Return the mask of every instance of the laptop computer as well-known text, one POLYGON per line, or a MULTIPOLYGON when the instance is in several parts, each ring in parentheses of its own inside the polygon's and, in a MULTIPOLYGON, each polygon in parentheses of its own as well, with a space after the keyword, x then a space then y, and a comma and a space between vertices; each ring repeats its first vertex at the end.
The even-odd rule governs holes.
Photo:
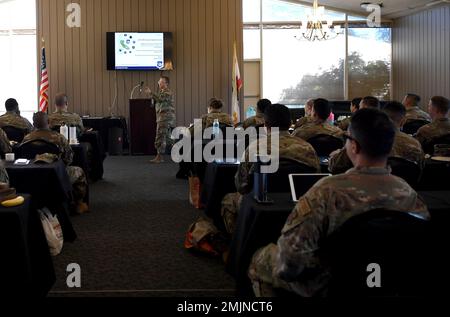
POLYGON ((331 174, 290 174, 289 179, 292 197, 293 202, 298 202, 299 198, 308 192, 310 188, 312 188, 317 182, 323 178, 331 176, 331 174))

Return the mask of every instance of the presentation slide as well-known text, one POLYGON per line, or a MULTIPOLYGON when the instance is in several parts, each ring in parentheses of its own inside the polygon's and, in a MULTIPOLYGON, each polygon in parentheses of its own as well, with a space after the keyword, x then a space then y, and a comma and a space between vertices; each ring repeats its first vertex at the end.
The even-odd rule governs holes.
POLYGON ((123 69, 139 69, 158 70, 164 67, 164 33, 115 33, 115 53, 116 69, 120 70, 123 69))

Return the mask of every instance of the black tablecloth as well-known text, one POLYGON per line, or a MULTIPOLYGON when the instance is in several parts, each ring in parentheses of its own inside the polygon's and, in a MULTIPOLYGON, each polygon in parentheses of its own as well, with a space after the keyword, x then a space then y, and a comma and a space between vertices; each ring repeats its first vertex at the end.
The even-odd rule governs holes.
POLYGON ((15 165, 10 163, 6 163, 5 167, 9 175, 11 187, 16 188, 17 192, 27 193, 32 195, 34 204, 37 208, 47 207, 58 216, 64 235, 65 241, 73 241, 77 238, 68 214, 68 206, 71 198, 72 188, 64 163, 60 160, 51 164, 36 164, 32 163, 28 165, 22 166, 15 165))
POLYGON ((450 162, 442 162, 429 159, 425 161, 425 165, 420 182, 419 181, 418 190, 421 191, 433 191, 450 190, 450 162))
POLYGON ((88 158, 89 172, 88 172, 90 179, 94 181, 102 179, 104 171, 103 167, 103 163, 106 156, 102 139, 98 131, 93 131, 91 132, 86 132, 81 135, 79 139, 80 143, 86 142, 91 145, 92 151, 88 154, 88 158))
POLYGON ((86 175, 87 178, 88 176, 88 170, 89 172, 88 163, 88 152, 89 144, 87 143, 81 143, 77 145, 71 145, 71 147, 74 153, 73 160, 71 166, 76 166, 82 168, 86 175))
MULTIPOLYGON (((233 235, 227 265, 227 271, 236 278, 237 288, 240 291, 247 292, 250 286, 247 274, 247 270, 254 253, 260 248, 272 243, 276 243, 281 234, 281 231, 289 215, 292 211, 295 205, 292 201, 291 195, 287 193, 273 193, 268 195, 275 203, 268 205, 258 204, 253 198, 251 194, 244 196, 238 217, 235 231, 233 235)), ((448 191, 442 191, 438 192, 419 192, 419 194, 425 201, 432 217, 432 222, 439 223, 443 218, 448 219, 450 214, 450 196, 448 191)))
POLYGON ((38 213, 32 206, 29 195, 22 195, 25 199, 25 203, 20 206, 8 208, 0 206, 0 248, 1 252, 0 269, 0 293, 12 297, 27 295, 28 296, 45 296, 54 284, 56 279, 53 265, 48 246, 38 213))
POLYGON ((226 194, 236 192, 235 182, 234 179, 239 165, 232 163, 218 163, 214 162, 207 165, 201 197, 201 200, 205 207, 205 214, 212 219, 217 227, 224 230, 224 224, 220 212, 222 200, 226 194))
POLYGON ((126 119, 123 117, 97 117, 93 118, 83 118, 83 126, 91 128, 100 133, 106 152, 108 150, 109 129, 117 127, 123 129, 123 145, 125 149, 129 148, 128 129, 126 119))

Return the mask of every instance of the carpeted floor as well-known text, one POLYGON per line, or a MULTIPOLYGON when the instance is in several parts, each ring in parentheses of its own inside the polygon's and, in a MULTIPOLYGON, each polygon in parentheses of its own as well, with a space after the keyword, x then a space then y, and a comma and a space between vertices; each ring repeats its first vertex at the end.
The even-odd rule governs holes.
POLYGON ((148 157, 123 157, 109 157, 105 162, 105 179, 90 186, 91 201, 90 208, 92 212, 86 215, 71 217, 79 238, 73 243, 65 243, 62 254, 53 259, 58 280, 49 296, 205 296, 234 296, 234 280, 225 272, 224 265, 221 260, 200 255, 195 255, 183 248, 184 235, 190 224, 203 214, 188 204, 188 181, 176 179, 177 165, 170 163, 151 165, 148 157), (74 262, 81 266, 81 289, 68 289, 66 285, 66 266, 74 262))

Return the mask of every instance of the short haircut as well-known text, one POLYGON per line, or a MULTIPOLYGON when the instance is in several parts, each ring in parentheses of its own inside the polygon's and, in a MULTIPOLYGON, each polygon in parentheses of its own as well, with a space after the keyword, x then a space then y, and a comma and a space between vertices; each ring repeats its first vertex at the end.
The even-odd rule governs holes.
POLYGON ((314 111, 319 118, 323 120, 327 120, 329 117, 331 113, 331 107, 329 101, 325 99, 320 98, 314 100, 314 106, 313 104, 314 111))
POLYGON ((272 128, 279 128, 280 131, 288 131, 292 123, 291 114, 289 109, 284 105, 278 104, 274 104, 268 106, 265 111, 264 117, 266 126, 272 128))
POLYGON ((209 107, 210 107, 217 110, 222 109, 224 105, 222 100, 215 98, 211 98, 209 102, 209 107))
POLYGON ((259 112, 264 114, 266 107, 272 104, 270 100, 266 99, 260 99, 257 104, 257 108, 259 112))
POLYGON ((434 108, 440 113, 443 114, 447 114, 449 111, 449 99, 446 98, 442 96, 435 96, 431 98, 431 103, 434 108))
POLYGON ((351 102, 351 103, 355 108, 359 110, 360 108, 360 104, 362 100, 362 98, 360 97, 356 98, 354 98, 351 102))
POLYGON ((358 111, 353 116, 349 129, 353 138, 358 142, 362 153, 374 159, 387 157, 390 153, 393 146, 396 133, 396 129, 393 123, 390 119, 387 114, 377 109, 371 108, 366 108, 358 111))
POLYGON ((61 107, 66 105, 67 103, 67 99, 68 99, 66 94, 64 93, 58 93, 55 97, 55 105, 61 107))
POLYGON ((5 107, 6 111, 10 112, 12 111, 16 111, 18 108, 18 101, 17 103, 16 99, 10 98, 11 99, 7 99, 5 103, 5 107))
POLYGON ((378 98, 371 96, 367 96, 363 98, 361 102, 368 108, 373 108, 380 109, 380 103, 378 98))
POLYGON ((401 103, 397 101, 393 101, 386 103, 385 108, 384 106, 383 110, 391 119, 393 121, 396 123, 399 123, 405 118, 406 114, 406 107, 401 103))
POLYGON ((166 76, 161 76, 160 78, 165 80, 168 85, 170 85, 170 78, 166 76))
POLYGON ((407 93, 406 97, 413 100, 415 105, 417 106, 421 100, 421 97, 419 95, 411 93, 407 93))
POLYGON ((33 115, 33 124, 35 128, 40 129, 47 127, 48 123, 48 117, 47 113, 43 112, 38 112, 33 115))

